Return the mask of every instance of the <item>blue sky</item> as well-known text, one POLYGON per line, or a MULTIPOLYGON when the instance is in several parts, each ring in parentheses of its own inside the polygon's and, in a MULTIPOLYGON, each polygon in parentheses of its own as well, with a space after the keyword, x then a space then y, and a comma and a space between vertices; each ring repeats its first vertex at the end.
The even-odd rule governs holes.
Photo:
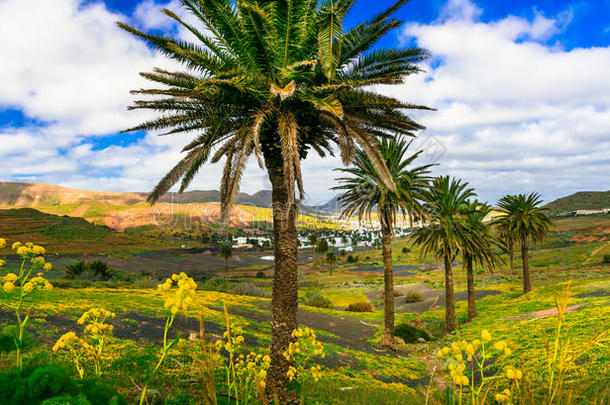
MULTIPOLYGON (((418 145, 427 150, 427 158, 440 164, 436 173, 454 175, 472 183, 482 199, 493 201, 506 192, 540 191, 547 201, 580 190, 610 190, 610 74, 610 0, 580 1, 526 1, 414 0, 397 14, 406 24, 382 40, 379 46, 390 47, 416 45, 428 48, 434 57, 424 65, 425 73, 400 86, 377 90, 404 100, 433 106, 439 111, 415 115, 428 128, 420 134, 418 145)), ((161 138, 152 133, 122 135, 117 132, 147 117, 146 113, 126 112, 125 108, 133 100, 127 90, 145 85, 136 73, 160 66, 172 65, 141 42, 116 29, 113 22, 121 20, 146 29, 186 36, 158 12, 164 6, 184 14, 176 0, 107 1, 48 0, 5 0, 0 3, 0 51, 5 57, 0 72, 0 180, 51 183, 77 188, 126 191, 147 191, 180 156, 180 147, 189 141, 187 137, 161 138)), ((307 191, 312 203, 331 198, 332 171, 341 162, 311 157, 303 164, 307 191)), ((360 22, 393 2, 389 0, 359 0, 348 18, 347 26, 360 22)), ((270 187, 264 175, 252 163, 241 187, 247 193, 270 187)), ((211 166, 201 172, 192 189, 217 189, 218 167, 211 166)))

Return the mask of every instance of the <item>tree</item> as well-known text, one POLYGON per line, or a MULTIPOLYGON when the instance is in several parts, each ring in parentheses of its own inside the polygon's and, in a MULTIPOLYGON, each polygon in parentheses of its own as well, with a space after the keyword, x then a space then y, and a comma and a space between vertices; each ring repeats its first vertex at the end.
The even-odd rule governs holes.
POLYGON ((317 244, 315 250, 322 255, 326 254, 328 252, 329 248, 329 244, 327 240, 328 239, 320 239, 317 244))
POLYGON ((316 250, 319 239, 319 235, 315 232, 311 232, 313 233, 310 233, 308 239, 310 244, 312 248, 313 259, 312 263, 315 267, 316 254, 316 250))
POLYGON ((154 110, 159 116, 125 131, 157 130, 166 135, 185 134, 194 136, 183 149, 184 156, 155 187, 147 201, 153 203, 180 181, 179 192, 185 191, 204 163, 226 160, 221 179, 221 220, 228 220, 248 158, 255 155, 260 166, 266 168, 272 188, 275 264, 272 297, 271 346, 270 350, 271 364, 267 379, 267 392, 272 399, 277 395, 280 403, 298 402, 295 397, 287 394, 287 371, 290 364, 283 355, 292 340, 292 332, 297 326, 298 297, 296 224, 299 202, 304 193, 300 162, 312 151, 323 157, 333 153, 334 144, 338 146, 344 165, 352 162, 356 144, 365 150, 389 188, 393 189, 392 182, 378 149, 378 137, 390 134, 410 134, 422 128, 405 113, 408 109, 421 108, 375 92, 374 85, 404 84, 405 78, 420 71, 417 65, 429 55, 420 48, 371 50, 375 44, 389 32, 402 26, 402 22, 391 16, 409 0, 399 0, 367 21, 344 31, 343 20, 354 4, 353 0, 294 0, 263 2, 252 0, 179 0, 196 22, 189 24, 169 9, 164 13, 192 35, 193 42, 143 32, 120 22, 120 27, 145 40, 156 50, 183 65, 183 69, 171 71, 158 68, 141 76, 157 84, 156 88, 139 89, 132 93, 145 96, 129 108, 154 110))
POLYGON ((429 217, 430 224, 415 231, 413 235, 414 242, 421 247, 421 257, 432 254, 444 262, 445 276, 446 324, 447 333, 457 329, 457 321, 456 317, 452 265, 454 257, 467 246, 473 246, 480 243, 480 238, 475 234, 479 231, 474 228, 463 213, 468 203, 468 199, 476 196, 473 189, 468 187, 468 183, 445 176, 434 180, 429 190, 424 193, 424 207, 429 217))
POLYGON ((474 284, 474 271, 473 267, 474 263, 484 267, 491 271, 501 260, 500 256, 496 251, 503 248, 503 244, 493 233, 489 224, 483 221, 491 211, 491 207, 474 199, 464 206, 464 213, 467 217, 471 227, 477 231, 471 236, 479 238, 474 244, 465 244, 462 251, 463 262, 467 275, 468 315, 468 322, 476 317, 476 300, 474 284))
POLYGON ((225 265, 225 271, 228 272, 228 261, 232 256, 233 249, 233 245, 232 241, 228 240, 220 243, 219 248, 219 252, 220 256, 224 259, 225 265))
POLYGON ((333 267, 336 263, 337 262, 337 258, 334 252, 327 252, 326 255, 326 259, 325 257, 326 262, 329 266, 330 277, 333 273, 333 267))
POLYGON ((498 208, 502 215, 497 218, 496 222, 499 226, 501 230, 505 230, 507 236, 520 242, 522 253, 523 281, 523 290, 524 294, 531 291, 531 284, 529 266, 529 255, 528 242, 538 243, 542 241, 547 235, 552 222, 545 209, 541 207, 542 201, 541 196, 534 192, 529 194, 509 195, 502 197, 498 202, 498 208))
MULTIPOLYGON (((380 150, 395 186, 393 190, 388 188, 379 175, 374 164, 362 150, 357 151, 353 167, 338 170, 347 176, 336 179, 341 184, 333 189, 344 192, 337 199, 344 209, 342 216, 349 217, 357 213, 360 223, 364 219, 371 220, 372 212, 376 211, 379 219, 382 234, 381 239, 384 268, 384 331, 381 342, 383 347, 394 348, 394 306, 392 256, 391 241, 398 216, 407 217, 411 222, 424 216, 424 212, 421 200, 430 180, 429 173, 430 164, 412 167, 413 164, 423 151, 410 154, 411 142, 407 142, 402 136, 390 139, 384 139, 380 145, 380 150)), ((377 238, 374 243, 377 247, 377 238)))

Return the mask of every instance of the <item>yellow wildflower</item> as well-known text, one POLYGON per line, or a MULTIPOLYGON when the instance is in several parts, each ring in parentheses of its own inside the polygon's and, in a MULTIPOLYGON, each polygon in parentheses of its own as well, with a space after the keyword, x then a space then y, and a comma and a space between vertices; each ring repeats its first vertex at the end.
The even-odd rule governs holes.
POLYGON ((18 276, 16 274, 12 273, 8 273, 5 277, 4 275, 4 281, 11 282, 13 283, 18 280, 18 276))
POLYGON ((494 344, 495 349, 499 351, 504 351, 507 347, 507 345, 505 341, 499 341, 494 344))
POLYGON ((491 335, 487 329, 485 329, 481 332, 481 336, 482 340, 486 341, 487 342, 491 340, 493 340, 492 339, 491 335))
POLYGON ((21 242, 14 242, 12 246, 12 250, 16 250, 23 245, 22 244, 21 242))
POLYGON ((44 271, 46 271, 47 272, 51 270, 53 266, 52 265, 51 263, 45 263, 43 267, 44 271))
POLYGON ((29 293, 33 290, 34 286, 32 283, 33 282, 27 282, 22 288, 25 293, 29 293))
POLYGON ((10 282, 5 282, 3 287, 4 291, 8 293, 12 292, 15 288, 15 287, 14 283, 9 281, 10 282))
POLYGON ((0 249, 4 248, 5 246, 6 248, 6 240, 2 238, 0 238, 0 249))

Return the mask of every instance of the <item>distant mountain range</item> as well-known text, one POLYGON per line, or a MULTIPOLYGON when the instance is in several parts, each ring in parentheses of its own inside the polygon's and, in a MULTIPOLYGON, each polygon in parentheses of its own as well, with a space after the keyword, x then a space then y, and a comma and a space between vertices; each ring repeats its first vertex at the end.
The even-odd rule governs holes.
POLYGON ((610 191, 601 192, 583 191, 558 199, 544 206, 549 210, 549 214, 553 216, 564 215, 579 210, 600 210, 610 208, 610 191))
MULTIPOLYGON (((185 192, 181 194, 168 192, 153 208, 146 203, 147 193, 135 192, 114 192, 77 190, 53 185, 30 183, 0 182, 0 208, 32 208, 50 214, 84 218, 93 223, 104 225, 116 230, 122 230, 141 226, 171 223, 186 228, 195 221, 204 222, 217 222, 220 212, 219 191, 214 190, 185 192)), ((230 222, 237 225, 245 225, 255 221, 272 221, 270 208, 272 204, 271 191, 263 190, 252 194, 240 193, 230 222)), ((326 216, 334 212, 331 208, 334 205, 330 202, 319 207, 302 206, 302 214, 310 216, 326 216)))

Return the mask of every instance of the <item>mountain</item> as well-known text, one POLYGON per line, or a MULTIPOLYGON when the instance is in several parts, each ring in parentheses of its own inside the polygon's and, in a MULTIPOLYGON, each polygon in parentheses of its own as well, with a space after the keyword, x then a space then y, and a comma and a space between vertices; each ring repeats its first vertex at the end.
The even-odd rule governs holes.
POLYGON ((598 210, 610 208, 610 191, 600 192, 585 191, 581 192, 578 192, 569 196, 558 199, 544 206, 549 210, 549 214, 553 216, 562 215, 578 210, 598 210))
MULTIPOLYGON (((217 222, 220 214, 219 192, 215 190, 192 191, 181 194, 169 193, 161 198, 159 202, 151 207, 146 203, 147 193, 135 192, 121 192, 87 191, 45 184, 0 182, 0 208, 33 208, 48 214, 84 218, 92 223, 106 226, 115 230, 123 231, 127 229, 148 225, 155 225, 165 230, 177 230, 196 229, 204 224, 217 222)), ((245 225, 258 221, 271 221, 271 191, 263 190, 253 194, 239 193, 235 207, 229 220, 234 225, 245 225)), ((305 206, 307 212, 315 212, 305 206)))

